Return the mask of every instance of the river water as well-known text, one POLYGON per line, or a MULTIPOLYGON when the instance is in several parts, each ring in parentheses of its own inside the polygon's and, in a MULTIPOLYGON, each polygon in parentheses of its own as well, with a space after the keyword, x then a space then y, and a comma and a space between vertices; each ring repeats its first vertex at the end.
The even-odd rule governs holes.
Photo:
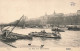
MULTIPOLYGON (((18 40, 14 42, 10 43, 11 44, 17 47, 21 48, 34 47, 40 47, 41 45, 45 45, 43 46, 47 48, 54 47, 80 47, 80 31, 73 31, 65 30, 65 32, 60 32, 61 36, 61 39, 45 38, 34 37, 32 40, 25 39, 27 40, 18 40), (30 44, 31 44, 31 46, 27 45, 30 44)), ((25 34, 26 35, 31 32, 36 32, 34 31, 39 32, 42 30, 45 30, 47 32, 51 32, 51 29, 46 29, 32 28, 25 28, 27 29, 16 28, 16 30, 15 28, 13 32, 21 34, 25 34)))

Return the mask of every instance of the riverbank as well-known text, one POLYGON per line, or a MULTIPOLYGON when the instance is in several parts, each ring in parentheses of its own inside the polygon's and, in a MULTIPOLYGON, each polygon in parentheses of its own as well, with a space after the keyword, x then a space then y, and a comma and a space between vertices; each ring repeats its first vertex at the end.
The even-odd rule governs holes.
POLYGON ((2 47, 8 48, 9 46, 9 48, 11 47, 1 41, 0 42, 0 48, 4 48, 2 47))

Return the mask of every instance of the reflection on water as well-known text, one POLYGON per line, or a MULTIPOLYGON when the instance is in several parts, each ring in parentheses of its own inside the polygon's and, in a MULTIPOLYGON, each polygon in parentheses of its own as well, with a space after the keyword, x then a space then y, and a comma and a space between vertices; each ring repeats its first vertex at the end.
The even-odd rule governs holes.
MULTIPOLYGON (((40 47, 41 45, 45 45, 43 46, 48 48, 53 47, 80 47, 80 31, 70 31, 66 30, 65 32, 60 32, 61 36, 61 39, 45 38, 35 37, 33 37, 33 40, 26 40, 28 39, 22 40, 18 40, 12 43, 11 44, 17 47, 29 47, 28 43, 29 44, 31 44, 31 46, 36 46, 40 47)), ((12 32, 14 32, 18 33, 23 34, 23 33, 27 35, 28 33, 36 31, 38 32, 42 30, 45 30, 43 29, 30 29, 32 28, 22 29, 17 28, 12 32)), ((46 32, 51 32, 51 29, 46 29, 45 28, 46 32)))

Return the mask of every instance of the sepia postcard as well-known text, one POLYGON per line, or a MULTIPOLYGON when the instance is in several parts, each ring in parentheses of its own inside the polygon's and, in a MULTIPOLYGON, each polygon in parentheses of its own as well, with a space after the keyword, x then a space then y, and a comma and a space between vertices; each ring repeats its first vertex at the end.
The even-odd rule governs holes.
POLYGON ((80 0, 0 0, 0 51, 80 51, 80 0))

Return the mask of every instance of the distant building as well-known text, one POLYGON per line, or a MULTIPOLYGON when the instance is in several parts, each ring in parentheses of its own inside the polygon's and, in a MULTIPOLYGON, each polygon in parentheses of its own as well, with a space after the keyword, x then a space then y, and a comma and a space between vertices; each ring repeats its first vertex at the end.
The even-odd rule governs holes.
POLYGON ((75 13, 71 13, 63 15, 65 16, 73 16, 80 15, 80 10, 76 10, 78 11, 75 13))
POLYGON ((54 10, 54 13, 50 15, 46 15, 48 14, 46 12, 44 16, 40 16, 41 24, 45 25, 46 23, 47 25, 47 20, 52 17, 61 17, 65 15, 62 13, 56 13, 54 10))
POLYGON ((80 15, 80 10, 76 10, 78 11, 75 13, 63 14, 65 13, 56 13, 54 10, 53 14, 47 15, 47 14, 46 12, 44 16, 40 16, 40 20, 41 20, 40 24, 42 25, 46 25, 48 27, 52 24, 53 25, 57 25, 64 24, 62 25, 71 24, 80 24, 79 21, 80 23, 79 18, 80 20, 80 16, 76 16, 79 15, 80 15), (49 21, 50 20, 52 21, 49 21))
POLYGON ((77 10, 77 15, 80 15, 80 10, 77 10))
POLYGON ((48 16, 46 12, 45 15, 40 17, 41 23, 41 25, 46 25, 47 24, 48 16))
POLYGON ((62 13, 57 13, 54 11, 55 12, 51 15, 49 16, 52 17, 59 17, 65 15, 62 13))

